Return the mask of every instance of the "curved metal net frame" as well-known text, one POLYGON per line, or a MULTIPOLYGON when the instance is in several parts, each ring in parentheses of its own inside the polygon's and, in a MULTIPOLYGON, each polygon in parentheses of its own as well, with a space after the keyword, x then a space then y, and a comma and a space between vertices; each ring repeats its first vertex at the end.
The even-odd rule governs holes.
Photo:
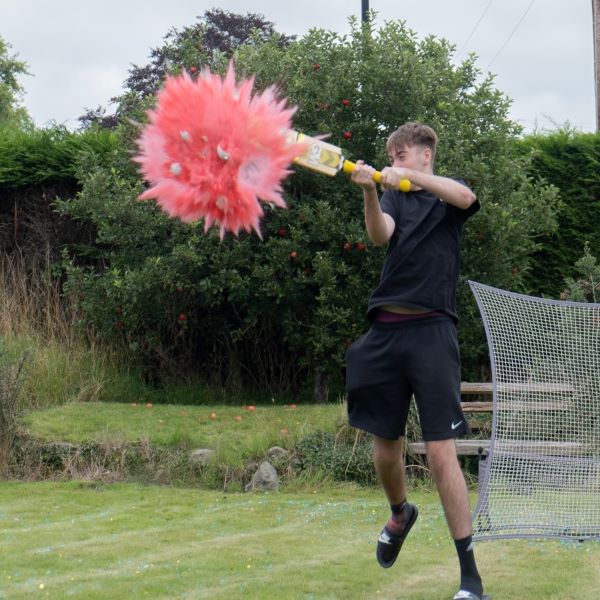
POLYGON ((469 281, 483 318, 490 354, 493 382, 493 416, 491 444, 488 454, 480 463, 480 487, 479 498, 473 515, 474 539, 523 538, 600 539, 600 305, 548 300, 513 293, 469 281))

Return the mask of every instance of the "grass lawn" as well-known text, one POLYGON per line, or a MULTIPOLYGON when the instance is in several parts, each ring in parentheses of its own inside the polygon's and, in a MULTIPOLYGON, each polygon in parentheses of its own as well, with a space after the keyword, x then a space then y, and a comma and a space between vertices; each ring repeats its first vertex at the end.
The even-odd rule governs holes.
MULTIPOLYGON (((380 491, 349 486, 309 489, 266 494, 228 494, 190 489, 126 484, 98 485, 91 483, 29 483, 0 481, 0 526, 2 549, 0 556, 0 598, 177 599, 369 599, 435 600, 451 598, 457 588, 457 561, 435 493, 422 489, 411 496, 422 512, 395 567, 381 570, 374 558, 376 536, 387 515, 380 491)), ((517 541, 480 542, 476 549, 479 565, 489 591, 496 600, 540 600, 597 599, 600 586, 600 544, 517 541)))
POLYGON ((264 406, 248 407, 224 405, 196 406, 133 403, 75 402, 44 410, 32 411, 25 416, 23 424, 29 433, 41 439, 75 443, 89 441, 121 442, 145 439, 158 446, 177 446, 187 448, 211 448, 216 452, 215 460, 233 466, 239 466, 248 458, 263 455, 270 446, 279 445, 287 449, 308 434, 316 430, 334 432, 338 423, 346 418, 343 404, 316 405, 264 406))

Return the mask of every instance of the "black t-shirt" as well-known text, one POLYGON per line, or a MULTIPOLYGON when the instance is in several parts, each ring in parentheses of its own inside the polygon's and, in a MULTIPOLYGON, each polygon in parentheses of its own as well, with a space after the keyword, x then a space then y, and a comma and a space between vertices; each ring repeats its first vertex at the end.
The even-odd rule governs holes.
POLYGON ((380 202, 382 211, 394 218, 395 228, 389 242, 379 284, 370 297, 367 314, 369 320, 373 321, 379 306, 390 305, 443 312, 457 321, 456 306, 456 290, 459 276, 460 258, 459 244, 465 221, 479 210, 480 204, 476 200, 466 211, 444 202, 426 190, 405 193, 388 189, 383 195, 380 202))

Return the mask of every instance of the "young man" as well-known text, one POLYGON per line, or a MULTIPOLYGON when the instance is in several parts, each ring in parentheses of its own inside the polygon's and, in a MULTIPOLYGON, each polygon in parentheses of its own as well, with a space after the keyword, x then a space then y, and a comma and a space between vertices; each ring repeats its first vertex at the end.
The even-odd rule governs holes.
POLYGON ((391 515, 378 539, 377 558, 381 567, 388 568, 393 565, 405 539, 418 516, 418 507, 407 502, 403 449, 406 421, 412 394, 416 400, 429 466, 441 500, 460 563, 460 589, 453 599, 479 600, 486 598, 474 559, 471 521, 467 486, 457 458, 454 438, 468 432, 468 426, 460 405, 460 360, 456 329, 457 318, 455 300, 459 271, 459 244, 464 222, 480 208, 475 195, 463 182, 432 174, 438 137, 430 127, 417 123, 406 123, 390 136, 387 145, 391 166, 382 170, 381 183, 385 191, 380 202, 372 176, 375 169, 359 161, 351 179, 363 189, 365 222, 369 236, 375 245, 388 244, 380 281, 369 300, 367 315, 372 324, 371 329, 348 349, 346 361, 349 423, 374 435, 374 464, 391 508, 391 515), (399 182, 404 178, 411 180, 411 192, 398 192, 399 182))

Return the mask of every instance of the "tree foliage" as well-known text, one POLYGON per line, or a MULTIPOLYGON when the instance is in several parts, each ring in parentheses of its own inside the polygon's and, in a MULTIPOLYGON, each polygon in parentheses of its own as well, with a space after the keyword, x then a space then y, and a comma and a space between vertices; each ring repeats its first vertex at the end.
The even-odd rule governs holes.
POLYGON ((600 304, 600 265, 597 259, 592 253, 588 242, 584 246, 584 252, 582 257, 575 263, 574 268, 577 273, 577 278, 569 277, 565 278, 566 289, 561 293, 561 299, 566 300, 566 299, 578 302, 587 302, 600 304))
POLYGON ((0 128, 10 127, 23 128, 31 128, 32 124, 31 120, 25 108, 21 106, 20 102, 23 94, 23 89, 18 79, 20 75, 28 74, 26 63, 17 59, 17 55, 10 55, 11 46, 0 37, 0 128))
MULTIPOLYGON (((202 377, 221 387, 254 386, 274 394, 303 392, 323 400, 328 389, 341 392, 345 347, 368 327, 364 316, 368 296, 377 281, 385 250, 373 247, 365 238, 361 192, 342 175, 332 179, 298 169, 285 183, 288 210, 265 210, 262 241, 251 234, 219 242, 216 233, 202 234, 202 224, 186 225, 166 218, 150 204, 140 204, 135 200, 143 185, 124 160, 112 170, 90 162, 81 169, 82 192, 75 201, 62 203, 59 210, 84 223, 92 223, 98 232, 94 247, 72 248, 65 257, 69 292, 77 301, 83 327, 93 327, 101 337, 124 345, 153 378, 188 375, 202 377)), ((389 22, 376 30, 353 23, 348 37, 315 28, 295 42, 254 33, 233 52, 240 75, 255 76, 258 89, 275 84, 290 103, 298 106, 294 126, 310 134, 330 134, 330 142, 343 146, 349 158, 361 158, 379 167, 384 166, 386 137, 406 120, 419 120, 434 126, 441 138, 436 172, 463 177, 475 191, 484 207, 466 228, 460 304, 463 315, 461 334, 466 377, 478 377, 487 355, 480 320, 463 279, 472 278, 494 285, 520 288, 538 235, 553 230, 556 190, 540 185, 525 174, 529 158, 516 153, 513 146, 520 130, 507 116, 510 102, 487 77, 481 81, 474 56, 454 66, 452 45, 433 36, 419 41, 403 22, 389 22)), ((188 37, 174 39, 170 58, 193 74, 205 65, 224 73, 230 54, 204 52, 188 37)), ((133 135, 128 118, 140 118, 140 102, 120 104, 125 153, 133 135)))
MULTIPOLYGON (((139 114, 138 106, 143 111, 156 94, 167 75, 176 74, 183 68, 196 69, 200 65, 211 66, 215 57, 223 55, 231 58, 236 48, 252 39, 254 44, 267 40, 275 34, 274 24, 261 15, 252 13, 242 15, 216 8, 206 11, 195 24, 180 29, 172 28, 166 35, 161 46, 151 49, 149 62, 144 65, 132 65, 127 78, 124 83, 125 92, 111 101, 117 105, 116 115, 106 115, 106 109, 102 107, 87 111, 79 120, 85 128, 93 124, 113 129, 119 124, 120 116, 132 117, 132 113, 139 114)), ((285 44, 293 40, 293 37, 280 35, 280 43, 285 44)))

